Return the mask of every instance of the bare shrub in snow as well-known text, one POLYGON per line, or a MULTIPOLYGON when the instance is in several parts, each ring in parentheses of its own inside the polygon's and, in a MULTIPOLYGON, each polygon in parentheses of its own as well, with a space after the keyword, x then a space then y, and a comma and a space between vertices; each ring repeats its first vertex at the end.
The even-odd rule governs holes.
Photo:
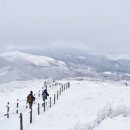
POLYGON ((84 124, 83 123, 79 123, 74 126, 73 130, 92 130, 96 127, 104 120, 108 118, 113 118, 121 115, 121 116, 125 117, 129 116, 130 112, 130 109, 123 105, 118 105, 116 106, 115 104, 115 106, 111 104, 106 104, 108 105, 104 106, 104 108, 98 112, 98 113, 95 120, 92 121, 84 124))

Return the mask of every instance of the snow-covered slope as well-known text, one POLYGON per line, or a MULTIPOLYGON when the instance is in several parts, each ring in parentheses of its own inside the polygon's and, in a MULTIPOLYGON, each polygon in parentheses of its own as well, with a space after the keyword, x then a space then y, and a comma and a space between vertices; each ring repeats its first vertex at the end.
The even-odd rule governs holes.
POLYGON ((62 54, 56 55, 53 57, 63 61, 67 64, 68 68, 70 68, 75 71, 79 72, 81 75, 82 76, 97 77, 102 78, 106 78, 116 80, 125 79, 130 80, 129 74, 130 72, 130 59, 129 61, 128 57, 118 58, 119 59, 115 58, 113 60, 112 56, 110 57, 104 55, 100 55, 86 52, 86 53, 81 54, 76 53, 72 54, 62 54))
POLYGON ((33 55, 20 52, 6 52, 8 53, 4 53, 0 54, 0 63, 1 61, 3 65, 0 66, 0 82, 7 82, 17 80, 27 80, 37 78, 49 78, 47 77, 59 78, 59 77, 61 78, 66 75, 64 73, 68 72, 68 68, 67 68, 65 63, 49 57, 33 55))
POLYGON ((51 55, 51 57, 44 56, 40 55, 34 55, 17 51, 12 51, 14 52, 9 52, 1 53, 0 56, 0 83, 13 81, 18 80, 22 80, 39 79, 51 77, 55 79, 59 79, 71 77, 81 77, 83 76, 94 77, 117 80, 124 79, 130 80, 130 74, 129 76, 130 70, 130 60, 126 59, 113 59, 109 57, 97 55, 89 53, 85 53, 84 55, 78 54, 63 54, 51 55))
MULTIPOLYGON (((130 101, 129 103, 130 97, 130 82, 128 82, 128 86, 125 85, 125 81, 116 82, 112 81, 103 81, 95 79, 82 78, 79 82, 77 79, 69 79, 71 85, 69 89, 65 90, 59 97, 58 101, 56 100, 55 106, 52 99, 52 106, 50 109, 49 105, 46 106, 46 111, 45 113, 42 106, 43 100, 42 102, 42 97, 38 97, 38 93, 41 89, 45 80, 36 80, 7 83, 0 86, 0 97, 1 101, 0 110, 0 130, 18 130, 20 126, 19 122, 19 115, 16 114, 16 103, 17 97, 19 100, 19 113, 22 112, 23 114, 23 130, 43 130, 41 129, 50 130, 130 130, 130 101), (31 89, 36 95, 36 102, 33 106, 33 122, 30 126, 29 121, 29 109, 26 109, 26 98, 31 89), (10 104, 10 119, 3 115, 6 113, 6 105, 9 100, 10 104), (37 114, 37 108, 39 102, 40 104, 40 115, 37 114)), ((60 85, 50 87, 48 86, 48 91, 53 100, 53 97, 61 87, 60 85)), ((63 83, 68 82, 67 80, 57 81, 63 83)), ((50 103, 49 98, 48 99, 48 104, 50 103)))
POLYGON ((10 52, 2 53, 0 56, 7 60, 17 64, 19 63, 20 64, 31 64, 35 66, 44 67, 59 66, 63 65, 64 67, 65 65, 65 63, 51 58, 49 57, 41 56, 33 55, 21 52, 15 51, 14 52, 10 52))
POLYGON ((113 72, 125 73, 129 73, 130 71, 130 58, 129 60, 127 56, 126 58, 124 57, 121 58, 117 57, 119 58, 114 58, 114 55, 113 57, 102 55, 95 54, 86 52, 86 53, 82 55, 78 54, 62 55, 63 54, 55 56, 55 58, 60 59, 58 60, 63 60, 65 62, 69 64, 82 65, 82 69, 84 67, 88 67, 98 72, 104 72, 109 71, 115 73, 113 72))
POLYGON ((80 63, 80 61, 73 59, 73 56, 71 61, 68 57, 68 61, 65 60, 67 59, 56 60, 59 58, 51 58, 46 56, 34 55, 21 52, 17 51, 12 51, 14 52, 9 52, 1 53, 0 56, 0 63, 1 61, 3 65, 0 66, 0 83, 13 81, 22 80, 38 79, 47 78, 51 77, 55 79, 59 79, 71 77, 88 76, 86 75, 92 76, 90 75, 95 75, 96 72, 87 65, 83 63, 80 63))

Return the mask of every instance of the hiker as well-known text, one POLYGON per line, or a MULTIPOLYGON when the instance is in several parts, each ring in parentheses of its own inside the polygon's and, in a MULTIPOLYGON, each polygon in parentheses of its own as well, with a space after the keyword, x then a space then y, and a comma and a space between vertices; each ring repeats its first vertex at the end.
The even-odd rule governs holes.
POLYGON ((44 86, 47 90, 47 82, 45 80, 44 85, 44 86))
POLYGON ((27 101, 29 104, 29 108, 32 109, 32 106, 34 100, 35 102, 35 97, 33 96, 33 92, 31 90, 30 93, 27 97, 27 101))
POLYGON ((45 98, 46 100, 48 95, 49 97, 49 95, 46 89, 42 92, 43 101, 45 101, 45 98))

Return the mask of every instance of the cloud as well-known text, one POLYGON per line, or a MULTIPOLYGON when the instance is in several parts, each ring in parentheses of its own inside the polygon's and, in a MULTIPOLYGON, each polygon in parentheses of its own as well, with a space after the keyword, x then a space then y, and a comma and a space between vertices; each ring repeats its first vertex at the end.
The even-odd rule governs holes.
POLYGON ((1 19, 0 24, 0 46, 1 50, 26 49, 41 49, 60 48, 64 49, 68 48, 77 49, 83 49, 92 48, 100 52, 110 53, 112 52, 119 53, 125 52, 129 52, 130 50, 129 44, 130 40, 129 33, 130 35, 130 16, 129 14, 130 10, 129 6, 130 2, 127 0, 111 0, 107 1, 101 0, 92 0, 94 1, 86 0, 49 0, 45 1, 41 0, 24 0, 20 1, 16 0, 8 0, 4 1, 0 1, 0 15, 1 19))

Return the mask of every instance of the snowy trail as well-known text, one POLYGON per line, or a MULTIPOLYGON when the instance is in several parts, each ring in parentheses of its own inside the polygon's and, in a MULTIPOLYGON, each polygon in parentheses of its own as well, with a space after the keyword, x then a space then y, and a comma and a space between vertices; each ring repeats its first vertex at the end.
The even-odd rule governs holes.
MULTIPOLYGON (((0 107, 0 128, 3 129, 1 130, 10 128, 10 126, 13 126, 12 129, 16 129, 16 125, 14 124, 17 124, 17 129, 19 126, 19 114, 17 116, 16 112, 17 108, 16 107, 16 99, 19 98, 19 102, 18 100, 19 106, 19 113, 21 113, 22 112, 28 120, 30 110, 28 109, 26 109, 26 98, 30 91, 32 89, 36 96, 36 99, 35 104, 33 104, 34 111, 36 111, 38 103, 42 104, 43 103, 41 95, 40 97, 38 97, 39 91, 40 89, 40 95, 42 91, 43 84, 45 80, 40 80, 36 81, 35 80, 33 81, 17 82, 13 82, 9 84, 3 84, 2 83, 3 87, 1 85, 0 92, 0 96, 2 105, 0 107), (8 120, 6 116, 3 116, 7 113, 7 109, 6 106, 8 101, 10 102, 9 107, 10 107, 9 110, 10 110, 9 115, 10 118, 8 120), (13 87, 9 87, 12 86, 13 84, 13 87), (4 90, 7 89, 7 91, 4 90), (7 125, 8 124, 10 125, 7 125)), ((48 84, 48 91, 51 97, 53 93, 58 92, 56 91, 61 86, 59 85, 53 85, 52 87, 52 84, 48 84), (51 85, 51 87, 49 86, 51 85)), ((24 121, 28 123, 30 121, 24 121)))
POLYGON ((110 86, 108 88, 108 84, 99 83, 97 84, 93 84, 93 82, 81 82, 83 83, 78 82, 75 82, 71 83, 71 88, 64 93, 63 94, 57 104, 58 105, 53 106, 53 108, 47 111, 47 112, 40 116, 40 123, 38 117, 35 120, 34 124, 27 129, 28 130, 33 130, 41 128, 46 128, 46 130, 54 130, 52 129, 59 130, 66 130, 73 129, 73 128, 77 123, 82 122, 82 123, 91 122, 91 120, 95 119, 95 117, 99 111, 99 110, 103 109, 103 107, 110 103, 111 104, 123 104, 128 103, 128 96, 130 100, 130 89, 128 88, 127 87, 124 91, 124 87, 110 86), (122 88, 124 92, 121 95, 122 90, 122 88), (119 97, 115 99, 115 95, 119 97), (112 88, 112 87, 116 87, 117 88, 112 88), (126 96, 126 101, 125 99, 126 96), (117 89, 118 87, 118 91, 117 89))
MULTIPOLYGON (((37 104, 34 105, 33 114, 33 122, 30 126, 29 121, 29 111, 24 112, 23 115, 24 123, 23 121, 24 129, 25 130, 40 130, 44 129, 49 130, 84 130, 84 124, 86 124, 90 123, 89 127, 93 127, 93 129, 98 130, 98 125, 101 129, 99 130, 106 130, 108 129, 103 129, 104 125, 102 129, 102 123, 106 124, 103 122, 108 120, 106 119, 110 117, 105 117, 102 121, 101 117, 109 111, 105 111, 109 108, 109 105, 113 106, 118 108, 119 113, 116 114, 112 117, 115 118, 119 116, 124 112, 125 114, 124 107, 128 108, 128 113, 126 113, 127 115, 130 111, 129 112, 130 104, 130 86, 126 87, 122 82, 98 81, 93 81, 87 80, 81 81, 71 80, 71 87, 64 92, 59 98, 55 105, 52 105, 52 108, 47 107, 46 112, 44 112, 42 106, 40 109, 40 114, 38 117, 37 110, 37 104), (97 119, 101 122, 98 124, 93 123, 97 119)), ((11 127, 12 130, 18 130, 19 128, 19 119, 18 115, 14 115, 8 120, 6 119, 1 122, 0 120, 0 126, 1 130, 7 130, 11 127)), ((54 92, 55 94, 58 89, 59 91, 59 86, 49 89, 49 94, 53 96, 54 92)), ((41 98, 36 101, 40 103, 41 104, 42 100, 41 98)), ((129 120, 126 122, 130 122, 129 117, 122 117, 129 120)), ((60 81, 63 82, 67 82, 65 81, 60 81)), ((127 127, 130 128, 130 126, 127 127)))

